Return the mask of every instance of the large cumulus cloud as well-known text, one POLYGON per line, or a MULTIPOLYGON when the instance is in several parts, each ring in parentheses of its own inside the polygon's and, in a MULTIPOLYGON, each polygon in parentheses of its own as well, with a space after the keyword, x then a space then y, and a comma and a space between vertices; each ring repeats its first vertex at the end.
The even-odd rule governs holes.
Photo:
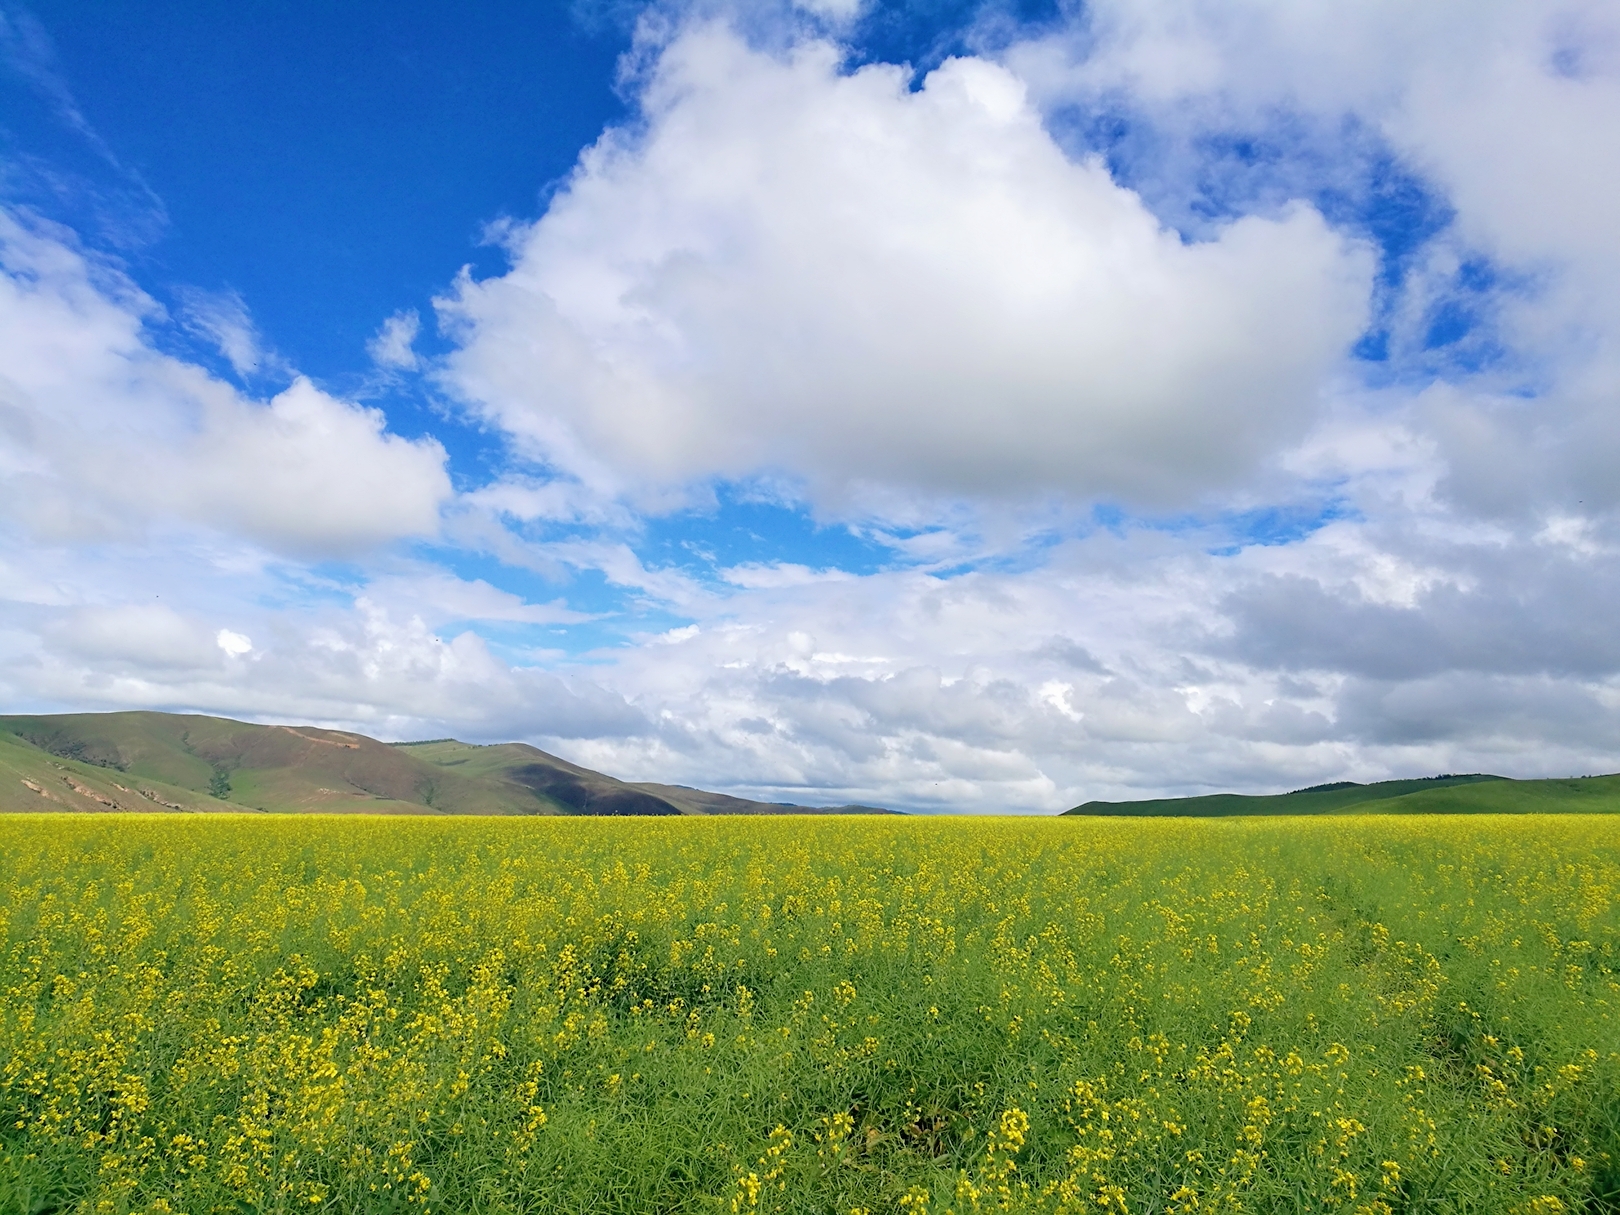
POLYGON ((605 134, 536 223, 506 230, 512 270, 479 283, 464 277, 438 307, 457 343, 444 382, 564 469, 618 486, 781 471, 806 481, 823 500, 863 483, 955 494, 1018 494, 1057 489, 1176 504, 1237 479, 1309 425, 1321 386, 1365 322, 1370 259, 1301 203, 1233 221, 1208 241, 1189 244, 1164 226, 1096 160, 1072 161, 1056 146, 1017 77, 985 59, 948 60, 912 91, 904 68, 878 64, 845 73, 838 47, 806 40, 777 55, 752 49, 723 24, 691 27, 661 51, 642 86, 640 122, 605 134))

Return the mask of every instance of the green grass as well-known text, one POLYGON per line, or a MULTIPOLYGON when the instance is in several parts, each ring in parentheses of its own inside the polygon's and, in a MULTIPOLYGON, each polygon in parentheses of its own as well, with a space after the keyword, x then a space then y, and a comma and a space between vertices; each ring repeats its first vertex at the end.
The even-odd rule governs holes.
POLYGON ((32 815, 0 819, 0 1211, 880 1212, 1059 1211, 1613 1212, 1620 1197, 1620 819, 1599 816, 1371 817, 1248 820, 492 819, 32 815))
POLYGON ((1290 816, 1312 814, 1364 813, 1372 810, 1381 814, 1620 813, 1620 775, 1542 780, 1513 780, 1481 773, 1361 784, 1345 783, 1275 795, 1221 794, 1127 802, 1089 802, 1064 812, 1068 815, 1150 817, 1290 816))

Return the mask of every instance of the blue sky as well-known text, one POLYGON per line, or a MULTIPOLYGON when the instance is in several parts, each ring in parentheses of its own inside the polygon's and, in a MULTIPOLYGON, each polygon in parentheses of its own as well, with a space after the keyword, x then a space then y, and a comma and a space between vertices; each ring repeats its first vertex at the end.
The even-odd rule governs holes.
POLYGON ((1607 626, 1572 627, 1572 604, 1601 614, 1613 577, 1617 248, 1607 216, 1620 126, 1620 27, 1603 5, 1441 4, 1421 13, 1281 4, 705 3, 636 5, 0 5, 0 500, 11 523, 0 557, 0 691, 18 709, 162 708, 331 723, 388 737, 524 738, 614 773, 811 802, 857 799, 924 810, 1052 811, 1081 800, 1479 769, 1530 776, 1620 768, 1620 689, 1607 626), (1445 661, 1401 661, 1421 635, 1445 661))

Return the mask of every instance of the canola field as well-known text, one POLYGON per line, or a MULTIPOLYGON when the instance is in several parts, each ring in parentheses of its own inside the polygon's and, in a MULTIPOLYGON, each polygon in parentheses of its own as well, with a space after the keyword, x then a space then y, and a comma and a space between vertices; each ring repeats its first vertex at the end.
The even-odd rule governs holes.
POLYGON ((1300 820, 447 819, 35 816, 0 819, 0 1212, 821 1212, 849 1215, 993 1212, 1523 1212, 1620 1212, 1620 818, 1567 816, 1300 820))

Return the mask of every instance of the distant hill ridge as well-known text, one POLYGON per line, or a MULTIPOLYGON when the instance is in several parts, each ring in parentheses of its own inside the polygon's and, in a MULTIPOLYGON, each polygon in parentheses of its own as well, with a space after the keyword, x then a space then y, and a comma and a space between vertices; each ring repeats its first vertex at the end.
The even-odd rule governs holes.
POLYGON ((481 746, 444 738, 387 744, 361 734, 297 725, 259 725, 211 716, 134 711, 109 713, 0 716, 0 811, 233 811, 443 814, 671 815, 690 814, 887 813, 865 806, 811 807, 762 802, 673 785, 626 783, 518 742, 481 746))
POLYGON ((1620 775, 1520 781, 1483 773, 1455 774, 1363 784, 1346 781, 1332 782, 1275 795, 1222 794, 1122 802, 1090 801, 1062 813, 1075 816, 1140 817, 1204 817, 1306 815, 1354 813, 1404 814, 1435 813, 1620 813, 1620 775))

